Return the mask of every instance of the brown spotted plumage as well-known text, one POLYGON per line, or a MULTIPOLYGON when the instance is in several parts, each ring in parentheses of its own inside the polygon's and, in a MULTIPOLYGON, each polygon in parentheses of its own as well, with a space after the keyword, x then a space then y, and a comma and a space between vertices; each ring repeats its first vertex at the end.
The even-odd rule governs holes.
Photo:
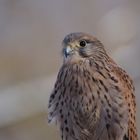
POLYGON ((60 128, 62 140, 138 140, 137 136, 136 125, 136 106, 135 102, 134 89, 132 81, 125 71, 120 68, 107 54, 101 42, 95 38, 90 35, 83 33, 73 33, 68 35, 67 35, 63 41, 63 51, 64 59, 63 64, 59 71, 55 85, 49 101, 49 114, 48 119, 50 123, 52 120, 56 121, 60 128))

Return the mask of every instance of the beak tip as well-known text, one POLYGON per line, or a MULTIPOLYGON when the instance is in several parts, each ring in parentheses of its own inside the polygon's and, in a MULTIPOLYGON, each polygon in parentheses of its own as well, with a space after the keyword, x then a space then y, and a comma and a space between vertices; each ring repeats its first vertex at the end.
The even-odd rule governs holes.
POLYGON ((70 54, 72 50, 68 45, 65 49, 64 47, 64 54, 66 58, 69 54, 70 56, 70 54))

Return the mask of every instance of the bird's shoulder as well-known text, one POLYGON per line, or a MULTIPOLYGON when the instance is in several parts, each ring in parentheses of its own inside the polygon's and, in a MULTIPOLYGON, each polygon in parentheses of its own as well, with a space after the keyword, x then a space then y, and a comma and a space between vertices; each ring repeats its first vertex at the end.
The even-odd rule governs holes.
POLYGON ((135 90, 135 89, 132 78, 131 78, 127 72, 112 60, 111 59, 111 63, 108 65, 110 69, 110 72, 114 74, 118 79, 124 88, 130 90, 128 91, 134 92, 135 90))

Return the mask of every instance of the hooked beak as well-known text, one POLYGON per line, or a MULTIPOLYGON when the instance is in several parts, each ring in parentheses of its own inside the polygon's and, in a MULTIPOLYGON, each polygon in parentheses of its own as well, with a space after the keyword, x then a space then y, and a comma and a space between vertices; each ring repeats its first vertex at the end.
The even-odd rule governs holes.
POLYGON ((69 46, 68 46, 64 48, 64 54, 66 58, 71 54, 72 54, 73 51, 71 47, 69 46))

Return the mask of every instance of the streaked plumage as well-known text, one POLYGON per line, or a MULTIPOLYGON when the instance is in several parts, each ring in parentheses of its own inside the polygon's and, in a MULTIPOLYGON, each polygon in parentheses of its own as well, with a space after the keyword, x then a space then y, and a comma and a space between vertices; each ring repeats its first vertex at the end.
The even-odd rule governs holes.
POLYGON ((132 81, 125 71, 118 66, 107 54, 102 44, 99 40, 95 38, 90 35, 83 33, 71 33, 64 38, 63 43, 63 51, 64 59, 62 67, 60 68, 54 88, 49 100, 49 114, 48 119, 50 123, 54 119, 58 124, 60 126, 61 136, 63 140, 137 140, 136 121, 135 119, 136 109, 134 91, 134 89, 132 81))

